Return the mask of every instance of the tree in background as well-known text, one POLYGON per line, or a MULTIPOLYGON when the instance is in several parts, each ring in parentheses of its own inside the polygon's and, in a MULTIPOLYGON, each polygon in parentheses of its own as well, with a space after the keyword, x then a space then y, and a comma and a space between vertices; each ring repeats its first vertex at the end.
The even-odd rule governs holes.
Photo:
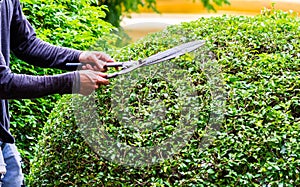
MULTIPOLYGON (((155 12, 159 12, 156 8, 156 0, 98 0, 99 5, 107 5, 107 6, 109 10, 105 19, 107 21, 113 24, 114 26, 119 27, 121 22, 122 16, 126 16, 130 14, 132 12, 138 12, 140 7, 146 7, 153 10, 155 12)), ((216 11, 214 4, 218 6, 222 6, 224 4, 229 4, 229 0, 198 0, 203 3, 204 7, 209 11, 216 11)), ((197 0, 193 0, 194 3, 197 0)))

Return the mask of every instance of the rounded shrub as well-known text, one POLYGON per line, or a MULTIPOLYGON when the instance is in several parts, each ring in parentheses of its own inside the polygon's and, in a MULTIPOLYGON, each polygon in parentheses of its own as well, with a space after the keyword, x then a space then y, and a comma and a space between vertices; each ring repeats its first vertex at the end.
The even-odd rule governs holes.
MULTIPOLYGON (((201 106, 198 111, 196 128, 186 145, 177 150, 173 157, 154 164, 141 167, 135 167, 121 164, 95 153, 87 138, 82 133, 82 129, 77 124, 78 120, 74 115, 74 105, 69 104, 76 98, 69 95, 65 96, 59 101, 49 117, 40 137, 32 164, 29 184, 33 186, 279 186, 294 186, 300 183, 299 177, 300 151, 299 143, 300 107, 300 93, 299 58, 300 54, 299 35, 300 21, 294 14, 273 10, 264 10, 262 14, 254 17, 236 16, 226 16, 207 18, 201 18, 196 21, 168 27, 164 31, 150 35, 135 43, 119 50, 115 56, 116 60, 123 60, 144 58, 182 42, 196 40, 206 40, 205 53, 210 55, 209 60, 198 63, 202 59, 194 58, 191 53, 170 61, 184 70, 190 81, 195 87, 201 106), (220 66, 220 72, 226 95, 224 111, 221 126, 214 135, 214 138, 206 148, 201 145, 205 128, 214 111, 211 106, 213 99, 209 78, 201 65, 210 61, 220 66)), ((171 84, 150 77, 136 77, 136 82, 129 98, 130 105, 126 110, 146 116, 147 112, 142 109, 154 98, 158 98, 165 103, 166 110, 170 111, 171 120, 164 120, 159 128, 139 132, 123 126, 110 115, 114 106, 112 102, 113 88, 118 79, 112 79, 110 86, 100 88, 97 92, 96 96, 97 111, 102 124, 93 128, 104 128, 112 137, 132 146, 141 147, 154 146, 162 142, 173 133, 177 126, 178 113, 176 102, 178 98, 174 92, 175 83, 171 84), (145 98, 141 99, 144 94, 145 98)), ((96 139, 100 137, 92 136, 96 139)))

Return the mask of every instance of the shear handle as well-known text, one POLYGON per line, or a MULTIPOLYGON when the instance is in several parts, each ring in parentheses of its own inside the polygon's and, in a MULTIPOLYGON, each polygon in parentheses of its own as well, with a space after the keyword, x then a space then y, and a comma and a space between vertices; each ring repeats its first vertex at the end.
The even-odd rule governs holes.
MULTIPOLYGON (((107 62, 106 67, 122 67, 124 62, 114 62, 110 63, 108 63, 107 62)), ((86 64, 80 63, 67 63, 66 66, 69 67, 76 67, 80 68, 86 64)))

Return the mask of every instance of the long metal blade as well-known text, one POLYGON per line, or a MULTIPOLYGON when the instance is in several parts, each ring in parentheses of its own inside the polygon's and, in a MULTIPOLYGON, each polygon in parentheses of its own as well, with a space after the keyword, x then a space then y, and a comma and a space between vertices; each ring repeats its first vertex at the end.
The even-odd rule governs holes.
POLYGON ((204 40, 196 40, 198 41, 194 41, 186 43, 183 44, 172 48, 162 52, 160 52, 156 54, 151 56, 144 60, 143 64, 145 65, 149 65, 172 59, 173 58, 175 58, 185 54, 186 53, 193 51, 202 46, 206 43, 205 42, 204 40))
POLYGON ((205 42, 204 40, 196 40, 198 41, 194 41, 186 43, 183 44, 172 48, 162 52, 160 52, 147 58, 144 60, 140 60, 138 64, 122 70, 111 75, 107 78, 117 77, 116 76, 128 73, 142 66, 145 66, 154 64, 168 60, 178 57, 188 52, 189 52, 193 51, 202 46, 206 43, 205 42))

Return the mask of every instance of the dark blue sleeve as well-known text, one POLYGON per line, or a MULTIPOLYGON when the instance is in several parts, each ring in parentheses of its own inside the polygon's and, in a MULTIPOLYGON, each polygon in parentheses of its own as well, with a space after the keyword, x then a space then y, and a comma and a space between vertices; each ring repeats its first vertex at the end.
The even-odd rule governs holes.
POLYGON ((79 73, 75 71, 76 72, 72 72, 51 76, 33 76, 29 75, 19 74, 12 73, 10 69, 5 65, 0 65, 0 99, 17 99, 32 98, 36 98, 52 94, 65 94, 78 93, 79 89, 79 73))
POLYGON ((68 68, 65 64, 69 62, 78 62, 79 60, 80 51, 62 47, 58 47, 45 42, 37 38, 34 30, 23 14, 22 11, 19 0, 16 0, 14 5, 13 16, 11 24, 11 51, 19 58, 31 64, 42 67, 50 67, 69 70, 76 70, 73 68, 68 68))
MULTIPOLYGON (((0 52, 0 99, 36 98, 52 94, 63 94, 78 93, 79 89, 79 72, 77 71, 51 76, 36 76, 20 74, 16 74, 11 71, 1 51, 0 52)), ((22 14, 20 6, 19 0, 13 0, 14 4, 13 15, 11 23, 11 37, 10 48, 16 55, 18 57, 32 64, 44 67, 51 67, 64 68, 66 62, 78 61, 79 52, 74 50, 52 46, 36 38, 34 31, 22 14)))

